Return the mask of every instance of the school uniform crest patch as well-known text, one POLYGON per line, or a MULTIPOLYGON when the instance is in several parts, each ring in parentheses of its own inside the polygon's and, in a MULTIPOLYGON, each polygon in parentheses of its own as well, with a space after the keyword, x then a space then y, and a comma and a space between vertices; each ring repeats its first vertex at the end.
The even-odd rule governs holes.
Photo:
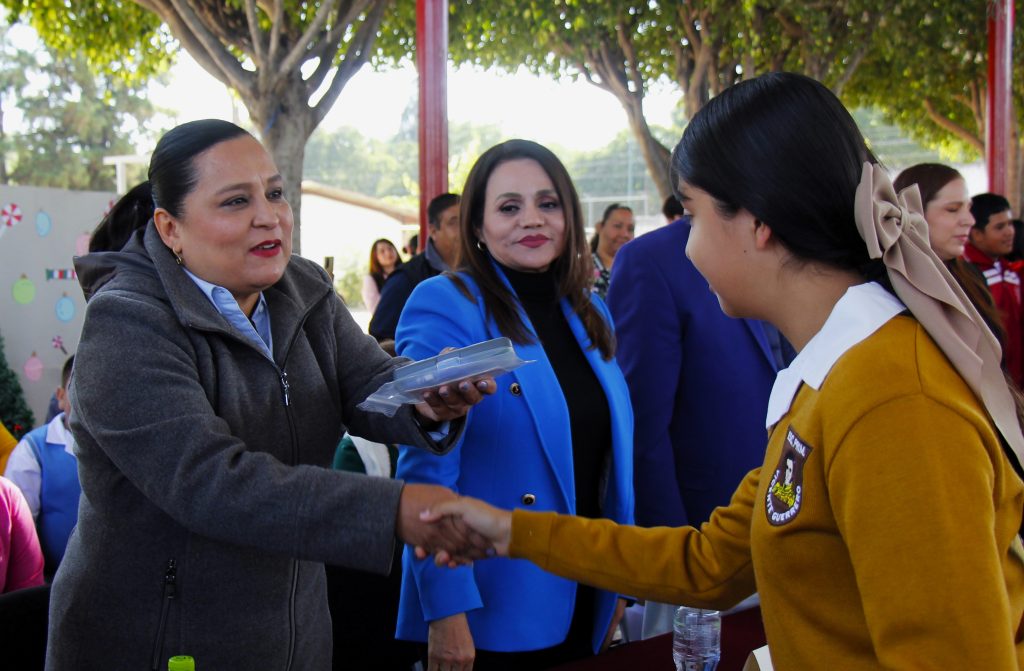
POLYGON ((768 486, 766 498, 766 514, 768 522, 774 526, 780 526, 790 523, 799 513, 803 499, 803 468, 806 460, 813 448, 801 439, 791 427, 787 429, 785 441, 779 463, 768 486))

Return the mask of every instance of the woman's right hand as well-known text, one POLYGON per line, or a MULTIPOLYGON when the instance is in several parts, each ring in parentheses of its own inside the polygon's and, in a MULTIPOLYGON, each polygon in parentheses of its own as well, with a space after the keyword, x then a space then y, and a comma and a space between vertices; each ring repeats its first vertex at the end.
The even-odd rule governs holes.
MULTIPOLYGON (((512 511, 500 509, 472 497, 461 496, 456 499, 436 503, 420 515, 421 520, 425 522, 438 523, 449 517, 458 519, 467 527, 491 543, 494 553, 488 556, 508 556, 511 533, 512 511)), ((435 556, 435 563, 440 566, 445 565, 453 566, 470 563, 480 556, 462 556, 452 555, 444 551, 439 551, 435 556)), ((416 553, 419 558, 425 558, 428 553, 423 549, 417 546, 416 553)))
POLYGON ((471 671, 475 657, 475 647, 464 612, 429 622, 428 651, 428 660, 427 671, 471 671))

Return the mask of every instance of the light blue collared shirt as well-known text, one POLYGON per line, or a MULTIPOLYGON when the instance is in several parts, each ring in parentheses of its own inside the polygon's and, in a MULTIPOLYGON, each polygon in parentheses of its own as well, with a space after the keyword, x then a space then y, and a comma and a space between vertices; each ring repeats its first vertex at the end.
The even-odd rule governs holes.
POLYGON ((244 335, 266 355, 269 359, 273 360, 273 344, 269 312, 264 295, 260 292, 259 299, 251 320, 244 314, 237 301, 227 289, 204 280, 198 277, 187 269, 183 268, 186 273, 208 298, 217 310, 227 321, 244 335))
MULTIPOLYGON (((259 348, 269 359, 273 360, 273 345, 269 312, 264 295, 260 291, 258 303, 251 320, 244 314, 235 298, 224 288, 201 279, 183 267, 186 273, 208 298, 220 314, 259 348)), ((449 434, 450 421, 443 421, 438 428, 427 433, 434 441, 440 442, 449 434)))

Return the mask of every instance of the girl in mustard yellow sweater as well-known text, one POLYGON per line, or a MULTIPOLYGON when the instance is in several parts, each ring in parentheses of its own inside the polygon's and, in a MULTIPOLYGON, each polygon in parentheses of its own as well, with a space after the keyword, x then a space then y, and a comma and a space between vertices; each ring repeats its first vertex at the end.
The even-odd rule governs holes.
MULTIPOLYGON (((1024 483, 1019 475, 1024 443, 1013 399, 999 367, 999 345, 930 246, 916 186, 897 194, 845 109, 826 87, 801 75, 777 73, 742 82, 713 99, 690 123, 672 157, 672 177, 681 200, 694 217, 686 251, 729 315, 773 322, 800 353, 775 381, 766 420, 769 437, 764 464, 747 475, 727 507, 719 508, 703 527, 642 529, 554 514, 500 511, 468 498, 440 505, 426 516, 456 516, 492 542, 495 553, 529 560, 554 573, 606 589, 669 602, 724 609, 758 590, 774 666, 778 669, 1024 669, 1024 552, 1019 535, 1024 507, 1024 483)), ((434 560, 453 564, 475 558, 469 552, 462 558, 439 553, 434 560)))

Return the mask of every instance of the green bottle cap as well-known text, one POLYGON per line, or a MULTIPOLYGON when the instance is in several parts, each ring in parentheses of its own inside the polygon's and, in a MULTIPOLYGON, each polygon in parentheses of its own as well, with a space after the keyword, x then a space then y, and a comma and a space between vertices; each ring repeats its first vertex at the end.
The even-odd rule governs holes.
POLYGON ((168 661, 168 671, 195 671, 195 663, 193 657, 189 656, 173 656, 168 661))

